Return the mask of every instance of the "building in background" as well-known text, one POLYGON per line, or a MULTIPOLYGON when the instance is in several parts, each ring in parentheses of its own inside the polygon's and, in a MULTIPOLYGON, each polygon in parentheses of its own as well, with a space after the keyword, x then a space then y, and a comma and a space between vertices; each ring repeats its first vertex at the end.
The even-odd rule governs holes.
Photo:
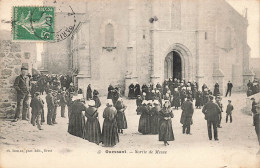
MULTIPOLYGON (((74 84, 85 91, 89 83, 102 94, 106 94, 108 85, 110 84, 117 85, 127 92, 128 87, 132 82, 147 83, 154 83, 161 82, 171 77, 193 81, 197 81, 201 87, 204 82, 213 89, 215 82, 219 82, 221 94, 226 88, 226 83, 230 80, 234 86, 234 90, 241 90, 245 89, 246 83, 254 77, 249 67, 250 49, 247 43, 247 32, 248 22, 246 16, 242 16, 235 10, 224 0, 213 1, 211 0, 198 0, 194 1, 186 0, 144 0, 140 1, 134 0, 100 0, 98 1, 89 1, 71 4, 71 8, 75 13, 76 22, 73 33, 64 40, 59 42, 45 44, 44 53, 48 59, 48 70, 62 72, 68 71, 74 74, 74 84)), ((69 22, 71 16, 69 11, 55 3, 47 1, 45 5, 57 5, 56 10, 56 14, 60 21, 56 26, 61 28, 65 21, 69 22)))

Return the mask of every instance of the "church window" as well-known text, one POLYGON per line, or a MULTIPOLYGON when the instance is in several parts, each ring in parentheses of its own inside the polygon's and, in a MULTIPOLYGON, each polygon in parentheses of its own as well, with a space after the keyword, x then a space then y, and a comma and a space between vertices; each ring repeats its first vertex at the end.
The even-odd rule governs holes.
POLYGON ((105 46, 108 47, 113 47, 114 45, 114 29, 112 24, 110 23, 106 25, 105 28, 105 46))

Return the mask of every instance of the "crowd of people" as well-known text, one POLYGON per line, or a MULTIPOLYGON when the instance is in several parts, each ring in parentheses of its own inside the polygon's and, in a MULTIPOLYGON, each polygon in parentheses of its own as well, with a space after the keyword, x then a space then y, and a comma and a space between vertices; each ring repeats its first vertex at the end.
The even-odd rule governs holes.
MULTIPOLYGON (((41 125, 45 122, 44 113, 44 102, 41 97, 41 93, 46 92, 47 116, 47 124, 52 125, 56 124, 57 108, 60 107, 61 117, 65 118, 65 108, 68 107, 68 120, 69 118, 68 132, 73 135, 82 138, 99 145, 101 143, 105 146, 115 146, 119 141, 119 133, 123 134, 123 130, 128 128, 125 112, 127 107, 123 101, 120 91, 120 87, 115 87, 109 84, 108 89, 106 107, 103 112, 103 116, 104 120, 102 130, 99 121, 99 114, 98 110, 101 106, 101 102, 99 98, 99 93, 95 88, 92 92, 91 84, 89 84, 85 96, 81 88, 76 89, 70 81, 69 85, 70 77, 61 75, 60 76, 54 75, 50 76, 46 75, 42 75, 32 80, 36 86, 34 91, 32 85, 31 93, 32 97, 30 105, 32 114, 31 121, 32 125, 37 125, 38 129, 42 130, 41 125)), ((174 116, 173 110, 181 108, 182 112, 180 122, 183 125, 182 130, 183 134, 191 135, 191 126, 193 123, 194 103, 197 108, 201 108, 208 126, 208 134, 209 140, 212 140, 212 126, 215 141, 219 140, 218 137, 217 127, 221 128, 221 123, 223 107, 219 90, 219 85, 216 81, 213 92, 208 88, 206 84, 202 84, 201 92, 197 83, 183 80, 171 79, 163 81, 163 84, 157 83, 155 87, 151 84, 145 84, 140 87, 139 83, 129 85, 129 99, 136 99, 136 112, 140 116, 138 130, 141 134, 158 134, 159 141, 163 141, 165 146, 169 145, 168 141, 172 141, 175 139, 172 126, 172 119, 174 116)), ((16 78, 14 86, 17 91, 17 109, 14 122, 20 118, 20 114, 22 111, 22 119, 28 120, 26 113, 28 109, 27 103, 30 92, 30 78, 26 76, 27 68, 22 67, 21 71, 21 75, 16 78)), ((234 108, 230 100, 228 100, 228 104, 226 108, 226 121, 232 123, 232 112, 234 108)), ((254 124, 258 133, 259 118, 254 110, 257 104, 252 103, 252 111, 254 114, 254 124)), ((233 84, 228 81, 226 96, 231 94, 233 84)))
MULTIPOLYGON (((162 86, 158 83, 154 88, 152 84, 148 85, 144 84, 141 91, 138 82, 136 85, 132 84, 129 87, 129 93, 128 95, 131 99, 136 97, 137 114, 140 115, 138 131, 143 134, 159 134, 159 140, 164 141, 164 145, 169 145, 168 141, 174 141, 174 136, 171 118, 175 117, 174 116, 172 110, 176 109, 177 111, 180 106, 182 113, 180 123, 183 125, 182 130, 183 134, 187 134, 191 135, 191 126, 193 122, 192 118, 194 110, 193 103, 192 101, 195 100, 195 105, 197 109, 203 107, 202 111, 205 116, 205 120, 207 120, 208 130, 208 135, 210 140, 212 140, 212 126, 214 131, 214 139, 219 141, 217 133, 217 127, 221 129, 221 123, 223 108, 221 101, 222 99, 219 92, 219 85, 220 84, 216 83, 213 92, 208 88, 206 84, 203 84, 202 91, 198 90, 198 84, 195 82, 188 82, 182 81, 175 79, 170 79, 166 81, 165 80, 162 86)), ((232 124, 232 112, 234 108, 230 99, 228 105, 226 109, 226 122, 228 122, 228 117, 232 124)), ((232 90, 228 88, 228 94, 232 90)), ((227 84, 230 85, 230 82, 227 84)))

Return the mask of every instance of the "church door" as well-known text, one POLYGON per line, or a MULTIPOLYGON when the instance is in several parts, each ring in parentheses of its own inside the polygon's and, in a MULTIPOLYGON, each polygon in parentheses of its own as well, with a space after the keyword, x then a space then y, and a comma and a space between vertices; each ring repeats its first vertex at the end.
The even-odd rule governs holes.
POLYGON ((173 79, 176 78, 181 80, 182 78, 182 63, 181 56, 175 51, 173 51, 169 53, 166 57, 164 63, 164 75, 165 79, 168 79, 172 77, 173 79))

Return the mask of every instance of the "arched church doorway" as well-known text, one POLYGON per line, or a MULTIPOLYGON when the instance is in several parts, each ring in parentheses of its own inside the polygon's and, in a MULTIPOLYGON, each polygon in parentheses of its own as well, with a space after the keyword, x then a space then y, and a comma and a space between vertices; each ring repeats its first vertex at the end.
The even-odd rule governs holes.
POLYGON ((182 78, 182 61, 181 57, 179 53, 175 51, 171 51, 166 57, 164 63, 164 77, 165 79, 174 78, 172 79, 176 78, 181 80, 182 78))

